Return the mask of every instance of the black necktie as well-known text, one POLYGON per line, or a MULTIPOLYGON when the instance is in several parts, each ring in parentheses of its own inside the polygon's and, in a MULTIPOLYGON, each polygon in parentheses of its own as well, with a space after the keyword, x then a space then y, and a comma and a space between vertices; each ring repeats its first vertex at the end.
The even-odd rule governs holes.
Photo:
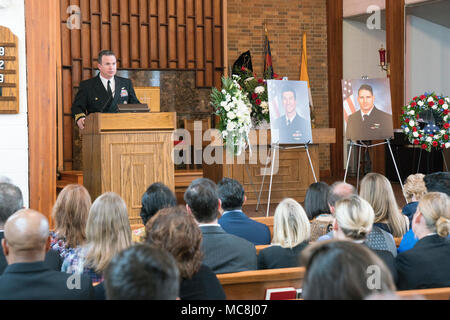
POLYGON ((107 85, 107 90, 108 96, 112 98, 113 94, 112 96, 112 91, 110 83, 110 80, 108 80, 107 85))
POLYGON ((366 122, 367 121, 369 116, 367 115, 363 115, 363 121, 366 122))

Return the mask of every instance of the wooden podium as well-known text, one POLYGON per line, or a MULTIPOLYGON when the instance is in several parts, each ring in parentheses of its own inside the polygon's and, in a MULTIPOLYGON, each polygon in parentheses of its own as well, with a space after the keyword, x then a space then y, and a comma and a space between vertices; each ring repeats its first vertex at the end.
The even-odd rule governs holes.
POLYGON ((139 215, 141 207, 141 197, 150 184, 157 182, 161 182, 167 185, 171 190, 175 190, 174 175, 174 167, 171 155, 173 147, 172 134, 176 127, 176 113, 172 112, 162 113, 93 113, 86 118, 82 144, 84 185, 92 196, 92 201, 104 192, 112 191, 120 195, 127 204, 130 224, 141 224, 142 220, 139 215))
MULTIPOLYGON (((235 157, 232 164, 226 163, 226 152, 220 142, 215 148, 221 148, 223 156, 223 164, 203 165, 204 171, 204 177, 209 178, 217 183, 224 177, 232 178, 237 180, 243 185, 247 198, 247 204, 256 204, 265 170, 265 166, 261 159, 257 146, 270 144, 271 139, 270 134, 270 130, 267 130, 267 139, 262 139, 258 130, 253 130, 250 135, 250 142, 252 146, 252 157, 258 158, 257 163, 250 164, 250 155, 248 149, 241 157, 235 157), (239 161, 243 162, 245 156, 245 164, 239 164, 239 161)), ((305 148, 299 149, 277 150, 277 155, 279 166, 278 172, 273 177, 273 182, 271 196, 271 203, 278 203, 287 197, 293 198, 299 202, 303 202, 309 185, 315 182, 305 148)), ((319 182, 319 144, 328 144, 336 142, 336 133, 335 129, 318 129, 312 129, 313 144, 309 146, 309 151, 316 176, 319 182)), ((269 164, 262 191, 261 198, 261 203, 267 203, 270 177, 270 164, 269 164)), ((267 154, 269 151, 269 147, 267 147, 267 154)))

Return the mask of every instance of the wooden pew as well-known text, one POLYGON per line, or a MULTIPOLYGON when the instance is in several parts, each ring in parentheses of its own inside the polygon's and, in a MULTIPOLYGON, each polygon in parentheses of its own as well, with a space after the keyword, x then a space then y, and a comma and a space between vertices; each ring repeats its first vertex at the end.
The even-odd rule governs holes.
POLYGON ((450 287, 446 287, 444 288, 422 289, 415 290, 411 290, 397 291, 396 294, 401 297, 405 299, 412 298, 414 298, 418 296, 423 296, 425 299, 430 300, 450 300, 450 287))
POLYGON ((270 246, 271 245, 257 245, 255 246, 256 250, 256 254, 258 255, 260 251, 270 246))
POLYGON ((288 287, 301 288, 305 273, 305 267, 296 267, 294 268, 268 269, 264 270, 246 271, 234 273, 222 274, 217 274, 217 277, 222 285, 228 300, 264 300, 265 298, 266 289, 271 288, 281 288, 288 287))
POLYGON ((271 234, 271 238, 273 238, 273 234, 274 218, 273 216, 268 216, 270 217, 254 217, 250 218, 256 221, 264 224, 268 226, 269 229, 271 234))

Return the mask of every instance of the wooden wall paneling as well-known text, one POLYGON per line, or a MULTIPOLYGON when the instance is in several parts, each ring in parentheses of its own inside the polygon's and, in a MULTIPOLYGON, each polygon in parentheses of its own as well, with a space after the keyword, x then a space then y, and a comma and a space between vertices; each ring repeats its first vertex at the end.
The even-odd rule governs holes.
POLYGON ((405 0, 386 0, 386 38, 388 57, 391 69, 390 74, 392 109, 394 128, 400 128, 400 117, 402 109, 405 103, 405 72, 404 74, 405 66, 405 0))
POLYGON ((102 43, 101 36, 101 16, 97 14, 99 14, 101 9, 100 4, 100 0, 91 0, 90 3, 90 14, 91 12, 90 18, 91 36, 90 41, 92 57, 91 63, 91 67, 96 68, 97 66, 97 60, 98 54, 101 50, 102 43))
MULTIPOLYGON (((100 23, 100 34, 101 42, 100 40, 101 46, 101 50, 111 49, 111 32, 110 9, 110 2, 107 0, 101 0, 100 5, 99 15, 100 23)), ((98 52, 96 55, 98 56, 98 52)))
POLYGON ((139 41, 140 47, 139 52, 140 50, 140 68, 145 69, 149 68, 149 40, 148 42, 149 34, 149 21, 148 4, 148 0, 139 0, 139 18, 140 36, 139 41))
POLYGON ((195 5, 194 0, 186 0, 186 4, 185 8, 186 14, 186 45, 187 67, 189 69, 195 69, 197 65, 196 63, 195 38, 196 40, 195 25, 195 5))
POLYGON ((82 70, 82 74, 81 78, 84 80, 90 78, 91 74, 91 67, 92 63, 91 52, 91 40, 90 42, 91 34, 91 21, 87 20, 90 16, 90 5, 88 0, 81 0, 81 15, 82 19, 81 30, 81 36, 82 70))
POLYGON ((120 0, 119 4, 120 22, 120 63, 117 67, 123 69, 130 68, 130 27, 128 4, 128 0, 120 0))
POLYGON ((327 31, 328 65, 328 90, 330 103, 329 107, 330 127, 336 128, 336 143, 330 145, 331 157, 331 170, 336 177, 344 177, 343 130, 343 123, 342 94, 341 81, 343 77, 343 0, 327 0, 327 31))
POLYGON ((205 72, 204 49, 204 18, 202 0, 195 0, 195 42, 196 64, 196 83, 197 87, 205 87, 205 72))
POLYGON ((157 0, 149 0, 149 4, 150 22, 149 26, 150 30, 149 34, 150 38, 149 45, 150 43, 150 59, 151 63, 150 68, 154 69, 158 69, 160 67, 159 52, 159 29, 158 8, 158 4, 157 0))
POLYGON ((213 47, 214 75, 213 84, 216 88, 221 86, 221 77, 223 73, 223 40, 222 33, 224 29, 222 18, 222 5, 221 0, 213 0, 213 47))
POLYGON ((44 6, 40 0, 25 0, 25 18, 27 57, 27 82, 28 116, 29 162, 29 192, 30 198, 29 207, 42 213, 48 217, 51 225, 51 211, 56 198, 57 147, 56 112, 57 100, 57 72, 60 67, 61 60, 60 51, 61 45, 60 0, 48 0, 44 6))
POLYGON ((131 68, 137 69, 140 68, 140 37, 139 14, 139 5, 138 0, 130 0, 129 4, 130 18, 130 36, 131 42, 130 40, 131 56, 131 68))
POLYGON ((167 11, 167 36, 168 38, 167 42, 168 52, 168 69, 178 69, 177 56, 177 16, 175 0, 167 0, 166 13, 167 11))
POLYGON ((110 10, 111 32, 111 36, 110 34, 111 42, 111 50, 116 54, 119 59, 120 55, 120 44, 121 46, 120 37, 120 23, 119 4, 119 0, 112 0, 110 3, 110 10))
MULTIPOLYGON (((63 104, 64 116, 62 125, 63 127, 63 170, 72 170, 73 166, 72 159, 73 153, 72 149, 73 129, 73 120, 71 114, 72 96, 72 72, 71 68, 65 67, 62 72, 63 96, 63 104)), ((64 50, 64 46, 62 49, 64 50)))
POLYGON ((159 69, 166 69, 168 66, 168 22, 167 5, 167 1, 158 1, 158 28, 159 40, 158 44, 159 50, 159 69))
POLYGON ((177 35, 176 39, 177 45, 177 63, 179 69, 186 69, 187 65, 186 60, 187 60, 186 39, 186 31, 187 27, 186 22, 186 15, 185 0, 177 0, 177 6, 176 10, 177 18, 177 31, 176 29, 177 35))
POLYGON ((205 86, 213 86, 213 56, 212 51, 213 53, 212 38, 213 29, 212 22, 212 7, 211 0, 203 0, 203 7, 204 27, 203 32, 204 48, 205 70, 205 86))

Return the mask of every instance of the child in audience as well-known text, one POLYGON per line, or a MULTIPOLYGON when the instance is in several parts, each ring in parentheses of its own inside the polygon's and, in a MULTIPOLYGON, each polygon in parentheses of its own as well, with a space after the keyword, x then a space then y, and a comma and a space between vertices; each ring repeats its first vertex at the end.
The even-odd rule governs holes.
POLYGON ((419 202, 418 208, 413 218, 413 224, 412 228, 416 236, 419 240, 412 249, 399 254, 396 259, 396 266, 398 273, 398 280, 397 285, 400 290, 420 289, 425 288, 450 287, 450 242, 448 238, 450 230, 450 202, 449 198, 446 194, 437 192, 431 192, 424 195, 419 202))
POLYGON ((120 196, 112 192, 108 192, 103 194, 95 200, 91 207, 86 227, 86 245, 77 248, 73 253, 68 254, 63 263, 62 271, 69 273, 88 273, 93 283, 103 282, 103 272, 114 255, 127 248, 131 245, 131 230, 125 202, 120 196))
POLYGON ((260 251, 258 257, 258 269, 267 269, 297 267, 300 263, 299 259, 301 251, 308 245, 310 235, 310 223, 304 210, 300 204, 293 199, 287 198, 282 201, 276 208, 274 216, 274 229, 272 242, 270 246, 260 251))
POLYGON ((52 214, 53 220, 55 223, 55 230, 50 233, 51 237, 51 248, 59 253, 62 259, 63 259, 76 248, 84 244, 86 240, 86 224, 91 204, 91 198, 88 192, 84 186, 76 184, 71 184, 64 187, 62 191, 59 194, 53 207, 52 214))
POLYGON ((348 241, 340 241, 330 240, 316 243, 307 248, 302 254, 302 264, 306 269, 305 277, 303 281, 302 294, 302 298, 306 300, 361 300, 374 293, 390 293, 395 292, 396 288, 390 272, 381 259, 368 248, 359 244, 348 241))

